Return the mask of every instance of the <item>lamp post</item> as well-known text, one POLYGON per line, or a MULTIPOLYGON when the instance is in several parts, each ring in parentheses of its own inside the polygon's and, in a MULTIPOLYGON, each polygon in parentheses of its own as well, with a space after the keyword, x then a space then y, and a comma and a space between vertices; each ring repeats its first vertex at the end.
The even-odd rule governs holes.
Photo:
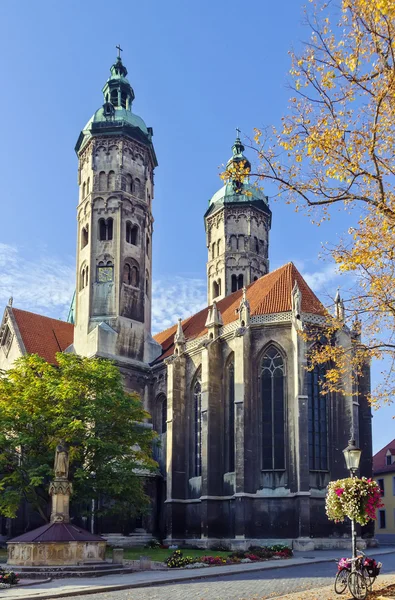
MULTIPOLYGON (((350 439, 347 447, 343 451, 347 468, 350 472, 352 478, 354 477, 359 467, 360 460, 362 451, 357 447, 354 439, 350 439)), ((352 558, 355 559, 356 557, 356 537, 355 524, 354 519, 351 519, 351 526, 352 548, 352 558)), ((354 570, 355 561, 352 564, 352 569, 354 570)))

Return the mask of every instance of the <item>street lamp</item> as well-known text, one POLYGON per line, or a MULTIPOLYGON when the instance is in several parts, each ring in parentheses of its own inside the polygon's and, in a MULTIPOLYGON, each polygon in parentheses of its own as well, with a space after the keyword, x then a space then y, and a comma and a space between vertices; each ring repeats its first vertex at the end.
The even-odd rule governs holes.
MULTIPOLYGON (((350 471, 351 477, 355 477, 355 473, 358 471, 362 451, 357 447, 354 439, 350 439, 347 447, 343 451, 347 468, 350 471)), ((356 537, 355 524, 354 519, 351 519, 351 526, 352 548, 352 558, 355 559, 356 557, 356 537)), ((353 568, 355 563, 352 562, 353 568)))

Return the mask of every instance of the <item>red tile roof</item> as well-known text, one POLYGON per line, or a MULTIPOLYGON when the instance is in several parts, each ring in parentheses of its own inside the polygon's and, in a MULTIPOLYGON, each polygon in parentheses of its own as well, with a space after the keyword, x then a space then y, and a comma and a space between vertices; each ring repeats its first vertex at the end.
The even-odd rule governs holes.
MULTIPOLYGON (((291 311, 291 292, 296 280, 302 294, 302 312, 320 315, 325 315, 325 309, 296 268, 292 263, 288 263, 282 267, 262 277, 247 287, 247 298, 250 304, 251 315, 260 315, 291 311)), ((208 307, 181 322, 186 339, 188 340, 199 337, 207 332, 205 325, 208 312, 208 307)), ((216 303, 221 313, 224 325, 231 323, 237 319, 236 310, 239 306, 243 290, 238 290, 216 303)), ((162 346, 163 352, 158 360, 162 360, 173 353, 173 342, 177 324, 153 337, 162 346)))
POLYGON ((374 475, 381 473, 391 472, 395 472, 395 463, 388 465, 386 463, 386 459, 387 451, 390 451, 391 455, 395 455, 395 439, 394 439, 377 453, 373 457, 373 471, 374 475))
POLYGON ((73 324, 58 320, 15 308, 11 308, 26 350, 28 354, 37 354, 52 364, 56 364, 56 360, 55 356, 57 352, 62 352, 73 343, 74 328, 73 324))

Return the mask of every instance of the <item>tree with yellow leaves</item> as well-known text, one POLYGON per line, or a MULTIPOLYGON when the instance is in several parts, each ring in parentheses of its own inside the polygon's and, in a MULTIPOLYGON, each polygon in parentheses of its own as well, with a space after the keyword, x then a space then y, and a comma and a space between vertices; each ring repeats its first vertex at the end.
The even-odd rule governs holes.
MULTIPOLYGON (((312 37, 300 54, 291 51, 292 65, 291 73, 293 93, 288 113, 283 119, 281 130, 271 132, 256 129, 251 145, 257 151, 258 165, 255 173, 241 173, 240 178, 255 175, 259 186, 270 180, 278 185, 279 194, 298 207, 303 206, 316 224, 329 218, 333 207, 345 208, 353 224, 342 242, 330 251, 341 272, 351 274, 356 286, 353 293, 328 321, 327 341, 336 339, 341 329, 354 323, 353 344, 343 347, 329 342, 313 345, 312 363, 331 363, 334 367, 327 372, 326 389, 342 391, 343 374, 351 368, 358 374, 363 363, 373 358, 385 359, 383 381, 372 395, 371 402, 390 401, 395 391, 394 365, 395 355, 395 114, 395 0, 342 0, 338 13, 332 3, 314 2, 306 14, 312 37), (360 342, 358 331, 362 321, 364 346, 360 342)), ((225 172, 224 178, 236 176, 225 172)), ((314 334, 306 334, 314 342, 314 334)))

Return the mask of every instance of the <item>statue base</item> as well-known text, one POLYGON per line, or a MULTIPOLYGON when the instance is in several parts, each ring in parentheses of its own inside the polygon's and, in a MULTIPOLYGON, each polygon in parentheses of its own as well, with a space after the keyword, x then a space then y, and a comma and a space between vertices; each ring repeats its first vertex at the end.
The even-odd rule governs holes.
POLYGON ((69 523, 59 522, 53 522, 15 538, 7 542, 8 558, 7 564, 17 566, 47 566, 74 565, 96 563, 105 560, 106 540, 100 536, 91 533, 69 523))

